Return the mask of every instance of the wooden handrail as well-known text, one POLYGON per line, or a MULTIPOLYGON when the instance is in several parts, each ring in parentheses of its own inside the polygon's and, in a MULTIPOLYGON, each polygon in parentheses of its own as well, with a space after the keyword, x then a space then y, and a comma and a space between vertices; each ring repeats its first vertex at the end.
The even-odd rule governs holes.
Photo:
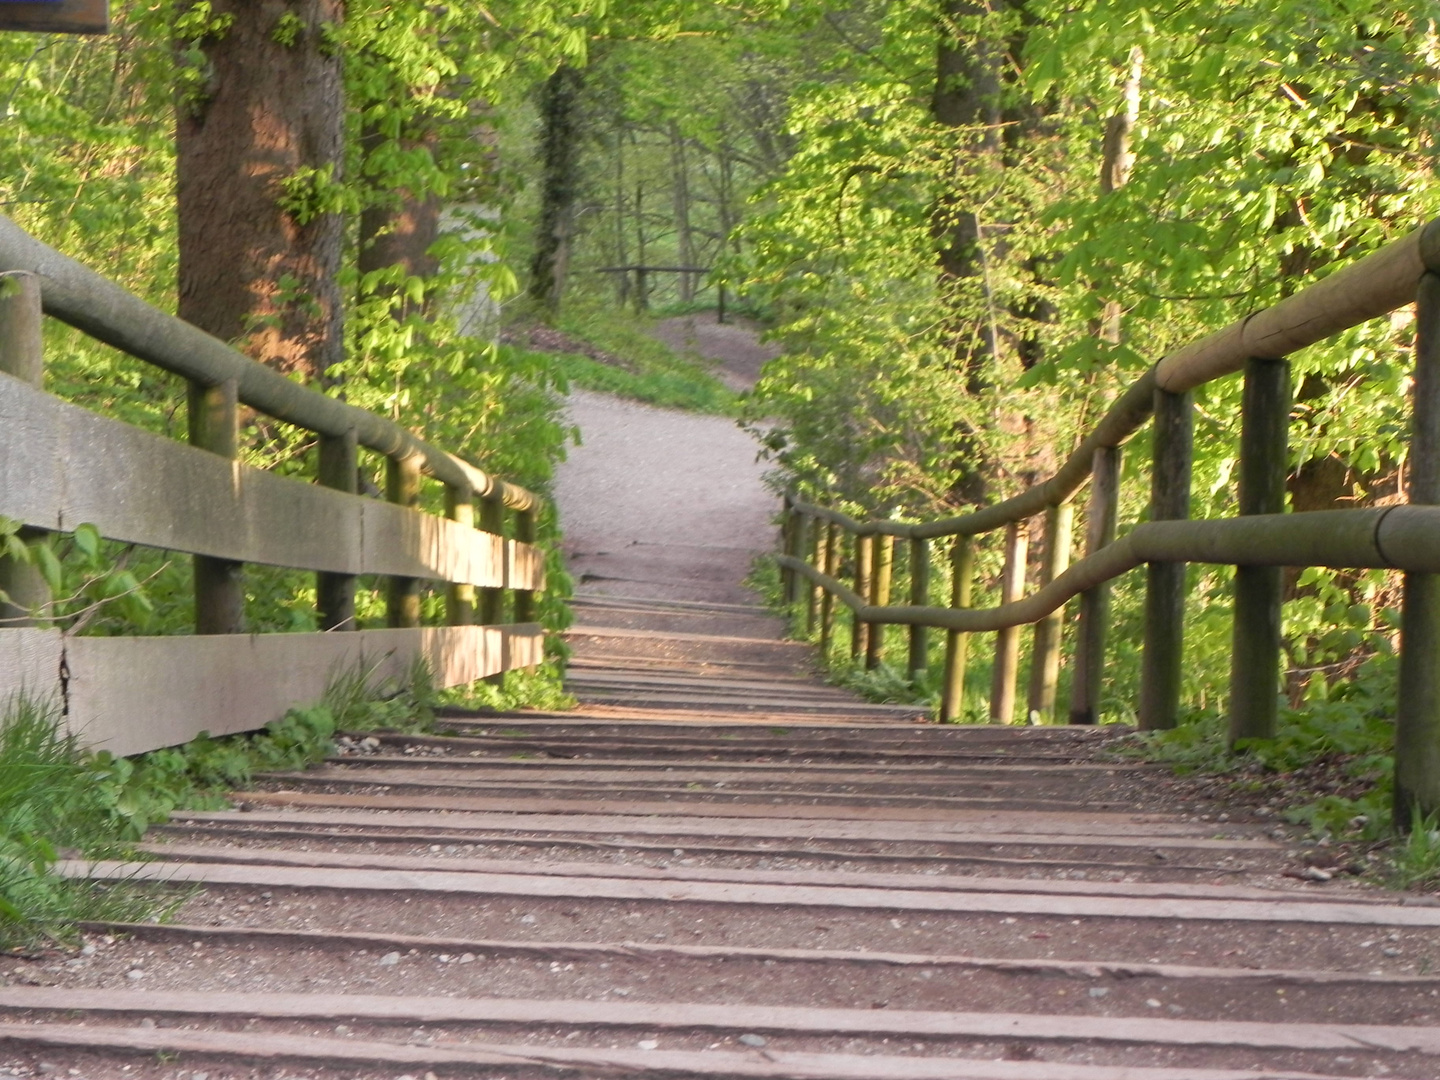
MULTIPOLYGON (((1071 722, 1095 723, 1108 582, 1139 565, 1147 565, 1144 650, 1139 711, 1141 727, 1171 727, 1179 713, 1183 645, 1184 563, 1234 564, 1237 619, 1232 647, 1230 740, 1270 737, 1275 732, 1279 686, 1281 582, 1275 567, 1390 568, 1405 574, 1397 748, 1396 816, 1406 824, 1412 808, 1440 814, 1440 480, 1440 223, 1438 219, 1284 299, 1170 353, 1135 380, 1052 476, 1003 502, 940 520, 924 522, 865 521, 790 494, 786 499, 785 554, 778 559, 791 603, 810 592, 810 619, 826 642, 831 634, 829 597, 839 598, 854 614, 856 636, 866 633, 867 657, 879 657, 884 625, 910 626, 912 681, 925 666, 925 627, 949 630, 941 720, 955 720, 960 712, 966 651, 954 634, 995 631, 1004 639, 1006 663, 992 690, 992 716, 1006 720, 1014 696, 1012 655, 1014 628, 1046 619, 1076 595, 1085 595, 1079 700, 1072 701, 1071 722), (1417 301, 1415 410, 1406 506, 1282 515, 1290 393, 1289 354, 1417 301), (1239 518, 1188 521, 1193 434, 1191 390, 1243 370, 1246 381, 1242 418, 1239 518), (927 541, 954 536, 955 596, 968 596, 972 536, 1007 528, 1007 581, 1023 571, 1028 519, 1047 513, 1046 573, 1037 592, 988 609, 930 607, 922 603, 930 556, 927 541), (867 546, 863 562, 873 564, 898 540, 907 541, 913 597, 904 607, 872 603, 837 579, 844 534, 867 546), (1121 446, 1153 416, 1157 421, 1151 473, 1151 519, 1114 540, 1118 455, 1121 446), (1070 541, 1065 515, 1057 512, 1094 474, 1107 478, 1093 489, 1087 556, 1061 573, 1070 541), (807 528, 824 522, 827 574, 810 563, 807 528)), ((1037 637, 1031 708, 1045 714, 1052 706, 1059 651, 1058 625, 1037 637)))
POLYGON ((0 272, 30 272, 40 277, 44 313, 136 358, 208 386, 235 381, 239 401, 267 415, 325 436, 343 437, 353 430, 359 444, 392 458, 419 457, 428 473, 444 483, 470 491, 477 497, 500 497, 507 507, 527 512, 538 509, 542 501, 533 492, 495 477, 456 456, 432 446, 394 422, 298 384, 194 326, 151 305, 114 282, 33 238, 7 217, 0 215, 0 272))
POLYGON ((0 292, 0 514, 20 525, 26 541, 87 523, 106 539, 187 555, 194 559, 194 635, 85 637, 58 626, 48 589, 26 559, 0 557, 0 703, 16 692, 54 697, 71 730, 89 745, 127 755, 185 742, 204 729, 214 735, 251 730, 322 697, 328 682, 345 669, 403 679, 423 660, 438 686, 464 684, 542 662, 546 633, 534 620, 536 593, 545 588, 544 553, 535 543, 539 497, 432 446, 395 423, 293 382, 35 240, 0 216, 0 272, 13 287, 0 292), (94 413, 43 392, 44 314, 187 379, 188 445, 94 413), (263 564, 316 573, 316 633, 247 633, 245 564, 263 564), (249 467, 237 459, 240 402, 320 435, 315 482, 249 467), (387 629, 357 628, 355 594, 361 574, 385 578, 387 629), (386 455, 386 500, 358 494, 359 445, 386 455), (422 593, 426 580, 445 587, 445 626, 422 626, 422 593), (445 484, 445 516, 421 510, 418 485, 423 470, 445 484), (506 508, 513 512, 513 539, 506 537, 506 508))

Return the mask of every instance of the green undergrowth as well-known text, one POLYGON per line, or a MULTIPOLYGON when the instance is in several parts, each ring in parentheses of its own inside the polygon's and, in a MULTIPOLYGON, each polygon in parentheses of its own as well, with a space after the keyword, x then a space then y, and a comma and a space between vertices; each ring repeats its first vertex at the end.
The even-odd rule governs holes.
POLYGON ((739 397, 701 366, 677 359, 671 365, 656 368, 637 365, 635 370, 628 370, 575 354, 550 354, 558 371, 570 384, 581 388, 668 408, 720 415, 736 415, 739 397))
POLYGON ((416 664, 404 679, 378 679, 372 669, 355 668, 333 678, 320 702, 292 710, 257 733, 216 738, 203 733, 185 745, 127 758, 84 751, 65 730, 54 706, 19 696, 7 702, 0 725, 0 952, 75 939, 75 924, 85 921, 136 921, 165 918, 186 893, 152 883, 72 881, 52 871, 59 857, 136 859, 133 847, 151 825, 165 821, 173 811, 224 809, 232 792, 251 787, 258 773, 304 769, 333 752, 336 733, 343 730, 382 730, 418 733, 433 730, 436 707, 564 709, 574 705, 561 686, 558 664, 549 663, 532 672, 508 672, 501 686, 483 681, 466 687, 436 689, 425 664, 416 664))
POLYGON ((1384 654, 1371 657, 1351 679, 1337 683, 1297 708, 1282 708, 1274 740, 1241 740, 1231 752, 1226 746, 1226 717, 1216 709, 1191 709, 1173 730, 1135 733, 1124 752, 1170 765, 1177 773, 1212 777, 1227 802, 1305 829, 1316 846, 1312 861, 1371 875, 1394 888, 1412 888, 1440 886, 1440 823, 1433 818, 1397 823, 1392 814, 1396 657, 1384 654))
POLYGON ((571 385, 660 406, 705 413, 738 416, 742 399, 719 379, 704 361, 693 355, 680 355, 653 335, 654 319, 609 306, 577 303, 566 306, 555 329, 575 342, 575 350, 558 349, 544 354, 557 372, 571 385))
POLYGON ((80 749, 73 737, 62 730, 57 711, 48 704, 18 695, 6 703, 0 726, 0 951, 21 952, 43 945, 74 941, 74 925, 81 921, 130 921, 164 916, 184 895, 151 883, 74 881, 52 871, 57 858, 89 858, 126 857, 133 836, 127 817, 118 805, 119 793, 107 769, 80 749))
POLYGON ((532 671, 518 670, 506 673, 503 679, 493 682, 484 680, 465 686, 440 690, 434 695, 433 703, 436 708, 445 708, 504 711, 528 708, 544 711, 564 711, 575 707, 576 699, 564 690, 559 662, 549 661, 532 671))

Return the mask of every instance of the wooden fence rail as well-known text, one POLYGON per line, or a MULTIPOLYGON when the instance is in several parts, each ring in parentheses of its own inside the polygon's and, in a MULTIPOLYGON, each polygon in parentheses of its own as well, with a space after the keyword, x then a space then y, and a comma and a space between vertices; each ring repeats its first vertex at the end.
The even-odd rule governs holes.
POLYGON ((1019 627, 1036 624, 1028 708, 1046 718, 1054 713, 1064 603, 1080 595, 1081 622, 1069 712, 1071 723, 1095 723, 1105 647, 1109 581, 1133 568, 1146 565, 1144 650, 1137 712, 1142 729, 1166 728, 1177 723, 1182 673, 1185 563, 1211 563, 1237 566, 1229 712, 1231 741, 1274 735, 1280 695, 1280 567, 1389 568, 1405 572, 1396 740, 1395 820, 1408 824, 1412 810, 1440 813, 1440 264, 1439 220, 1273 305, 1164 357, 1129 387, 1052 477, 1005 501, 961 515, 931 522, 860 521, 818 503, 787 497, 781 564, 787 598, 800 602, 802 581, 810 583, 809 618, 828 639, 832 596, 851 608, 857 633, 868 633, 868 656, 879 656, 878 625, 899 624, 911 627, 909 669, 913 676, 925 668, 925 627, 948 630, 940 718, 958 718, 967 652, 965 633, 997 633, 991 718, 1008 723, 1015 707, 1019 627), (1290 407, 1289 354, 1414 302, 1417 328, 1412 437, 1406 493, 1409 505, 1285 515, 1286 437, 1290 407), (1244 372, 1238 518, 1189 521, 1193 429, 1191 391, 1209 381, 1244 372), (846 537, 855 545, 908 541, 912 591, 904 607, 837 579, 846 537), (1116 540, 1120 453, 1123 444, 1153 417, 1149 519, 1116 540), (999 607, 970 608, 972 537, 1005 528, 1007 556, 999 607), (928 541, 954 537, 952 607, 927 606, 928 541), (1030 519, 1044 515, 1040 588, 1022 598, 1030 519), (1069 567, 1072 499, 1090 481, 1084 558, 1069 567), (823 529, 825 560, 814 559, 805 539, 823 529))
POLYGON ((59 698, 71 726, 88 744, 126 754, 184 742, 204 729, 216 735, 254 729, 321 695, 328 680, 359 664, 381 675, 404 675, 417 658, 427 662, 440 685, 462 684, 540 662, 544 635, 533 619, 535 593, 544 588, 543 555, 534 543, 539 497, 426 443, 395 423, 296 384, 50 249, 0 216, 0 465, 0 514, 22 524, 28 533, 67 532, 86 522, 108 539, 192 555, 195 563, 195 636, 80 638, 51 625, 43 584, 26 564, 0 559, 0 585, 13 600, 0 610, 0 701, 17 691, 59 698), (188 379, 189 446, 62 402, 43 391, 42 315, 51 315, 110 345, 188 379), (247 562, 316 572, 318 633, 246 634, 242 569, 247 562), (275 475, 237 462, 239 404, 319 435, 317 482, 275 475), (386 578, 388 630, 356 630, 354 595, 361 574, 386 578), (388 461, 386 501, 358 495, 358 448, 378 450, 388 461), (445 586, 447 626, 420 626, 420 594, 424 581, 445 586), (445 518, 418 509, 422 473, 445 485, 445 518))

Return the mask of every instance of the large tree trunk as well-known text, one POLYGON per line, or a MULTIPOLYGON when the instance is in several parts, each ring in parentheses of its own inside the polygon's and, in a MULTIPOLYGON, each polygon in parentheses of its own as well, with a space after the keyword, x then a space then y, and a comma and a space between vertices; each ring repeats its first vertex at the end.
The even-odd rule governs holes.
MULTIPOLYGON (((932 215, 932 230, 938 243, 939 291, 951 311, 946 321, 947 348, 958 377, 964 380, 967 392, 976 397, 985 392, 990 367, 1001 351, 998 309, 990 285, 980 218, 975 208, 966 204, 959 181, 965 174, 988 168, 1001 169, 1002 71, 1003 50, 1000 44, 982 40, 977 46, 961 32, 961 21, 981 15, 983 9, 972 0, 939 0, 936 79, 931 102, 932 119, 945 127, 972 130, 971 138, 953 152, 950 164, 957 188, 937 202, 932 215)), ((956 431, 957 480, 953 494, 967 502, 984 502, 990 463, 980 460, 974 429, 956 431)))
POLYGON ((340 57, 329 35, 343 17, 343 0, 213 0, 212 17, 231 20, 229 26, 200 41, 210 72, 204 88, 179 102, 177 112, 177 191, 179 226, 179 315, 271 366, 315 379, 342 358, 342 308, 336 279, 342 258, 342 216, 327 204, 327 186, 339 177, 343 156, 343 94, 340 57))
MULTIPOLYGON (((432 278, 440 265, 429 250, 439 236, 441 199, 431 192, 417 196, 405 190, 387 191, 372 190, 360 214, 357 265, 362 275, 392 267, 400 267, 406 277, 432 278)), ((433 129, 405 139, 407 151, 423 147, 434 154, 439 135, 433 129)), ((388 140, 381 134, 370 129, 361 135, 362 151, 367 158, 381 150, 388 140)), ((402 309, 394 314, 402 317, 406 312, 402 309)))
POLYGON ((579 188, 580 128, 579 108, 583 79, 580 69, 562 63, 546 82, 541 99, 542 139, 541 205, 534 254, 532 259, 529 295, 544 310, 553 315, 559 310, 567 274, 575 204, 579 188))

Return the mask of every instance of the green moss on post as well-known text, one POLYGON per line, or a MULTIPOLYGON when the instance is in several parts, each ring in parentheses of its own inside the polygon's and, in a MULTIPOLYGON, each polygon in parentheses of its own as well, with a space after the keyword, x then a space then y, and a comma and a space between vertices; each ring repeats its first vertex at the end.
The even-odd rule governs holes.
MULTIPOLYGON (((989 716, 994 723, 1011 724, 1014 720, 1019 659, 1019 626, 1008 626, 996 632, 989 716)), ((1001 586, 1001 605, 1010 604, 1022 596, 1028 557, 1028 522, 1010 522, 1006 529, 1005 557, 1001 586)))
MULTIPOLYGON (((820 605, 820 650, 822 658, 828 657, 833 634, 834 612, 834 596, 827 590, 822 590, 820 605)), ((833 523, 827 523, 825 547, 826 554, 825 561, 821 568, 826 575, 833 578, 838 575, 841 557, 840 530, 839 526, 833 523)))
MULTIPOLYGON (((953 630, 947 632, 945 667, 940 716, 941 723, 954 723, 961 717, 968 655, 969 635, 953 630)), ((955 538, 951 556, 952 570, 951 606, 955 608, 967 608, 971 606, 973 585, 973 538, 961 535, 955 538)))
MULTIPOLYGON (((319 436, 318 482, 323 486, 351 494, 358 494, 358 442, 354 429, 341 436, 319 436)), ((355 615, 355 598, 356 578, 352 575, 323 572, 317 574, 317 616, 320 630, 354 630, 358 628, 355 615)))
MULTIPOLYGON (((420 626, 420 580, 412 577, 391 576, 387 584, 387 624, 393 628, 407 628, 420 626)), ((386 493, 388 501, 413 510, 418 506, 420 482, 420 457, 395 458, 387 458, 386 493)))
MULTIPOLYGON (((813 545, 811 564, 814 568, 823 572, 828 564, 828 547, 832 526, 822 525, 819 518, 812 519, 813 545)), ((810 585, 807 590, 806 635, 814 635, 820 622, 820 611, 824 597, 824 591, 819 585, 810 585)))
MULTIPOLYGON (((37 389, 43 389, 44 374, 42 297, 40 279, 33 273, 17 272, 0 275, 0 372, 18 379, 37 389)), ((0 589, 12 599, 9 605, 0 600, 0 628, 35 625, 34 614, 44 610, 52 598, 43 577, 35 566, 26 562, 0 558, 0 589)), ((44 534, 42 530, 27 528, 20 531, 19 538, 26 541, 40 539, 44 534)))
MULTIPOLYGON (((1281 647, 1282 568, 1275 566, 1238 566, 1234 582, 1234 608, 1228 738, 1232 746, 1240 739, 1267 739, 1275 737, 1278 720, 1281 647)), ((1239 490, 1239 515, 1276 514, 1284 511, 1288 456, 1287 438, 1290 407, 1290 370, 1287 361, 1251 358, 1246 364, 1243 394, 1239 490)))
MULTIPOLYGON (((928 540, 913 537, 909 542, 910 604, 915 607, 928 605, 929 580, 930 573, 928 540)), ((908 670, 911 684, 918 684, 928 668, 928 627, 913 624, 909 629, 908 670)))
MULTIPOLYGON (((1423 818, 1440 814, 1440 574, 1405 573, 1404 582, 1395 751, 1394 820, 1401 829, 1408 829, 1417 815, 1423 818)), ((1417 336, 1412 425, 1407 491, 1410 504, 1440 505, 1440 277, 1428 272, 1421 278, 1417 298, 1417 336)))
MULTIPOLYGON (((1038 716, 1042 723, 1051 723, 1054 719, 1064 626, 1064 610, 1063 606, 1035 624, 1033 635, 1033 654, 1026 708, 1031 716, 1038 716)), ((1069 567, 1073 532, 1073 503, 1065 502, 1048 510, 1046 516, 1046 545, 1040 583, 1042 588, 1060 576, 1069 567)))
MULTIPOLYGON (((1138 724, 1142 730, 1173 728, 1178 721, 1182 676, 1186 564, 1182 563, 1147 563, 1144 639, 1138 724)), ((1156 389, 1154 399, 1151 520, 1177 520, 1189 518, 1193 445, 1193 402, 1191 393, 1178 394, 1156 389)))
MULTIPOLYGON (((878 533, 873 539, 872 570, 868 601, 871 606, 883 607, 890 605, 894 557, 894 537, 878 533)), ((870 670, 877 669, 883 661, 885 644, 886 624, 874 623, 868 626, 865 666, 870 670)))
MULTIPOLYGON (((197 555, 193 556, 196 634, 237 634, 245 631, 245 598, 242 562, 197 555)), ((238 388, 235 379, 216 385, 204 385, 194 381, 189 382, 187 396, 189 439, 191 444, 232 460, 238 456, 238 388)))
MULTIPOLYGON (((446 599, 446 615, 448 625, 472 625, 475 621, 476 593, 474 585, 451 583, 447 586, 446 599)), ((469 489, 447 484, 445 488, 445 508, 447 517, 458 524, 473 528, 475 521, 473 492, 469 489)))
MULTIPOLYGON (((872 574, 872 562, 876 536, 870 535, 857 535, 854 539, 854 589, 857 595, 864 597, 868 596, 872 574)), ((852 661, 858 660, 866 650, 869 626, 856 615, 852 615, 851 630, 850 655, 852 661)))
MULTIPOLYGON (((535 617, 535 591, 531 589, 516 589, 514 593, 514 614, 516 623, 531 623, 535 617)), ((516 540, 527 545, 535 545, 537 537, 537 525, 536 512, 532 510, 521 510, 516 512, 516 540)))
MULTIPOLYGON (((1111 585, 1107 580, 1082 593, 1069 713, 1070 724, 1092 725, 1098 722, 1109 619, 1111 585)), ((1090 557, 1114 541, 1118 522, 1119 479, 1121 452, 1120 447, 1100 447, 1093 455, 1090 503, 1087 510, 1085 555, 1090 557)))

